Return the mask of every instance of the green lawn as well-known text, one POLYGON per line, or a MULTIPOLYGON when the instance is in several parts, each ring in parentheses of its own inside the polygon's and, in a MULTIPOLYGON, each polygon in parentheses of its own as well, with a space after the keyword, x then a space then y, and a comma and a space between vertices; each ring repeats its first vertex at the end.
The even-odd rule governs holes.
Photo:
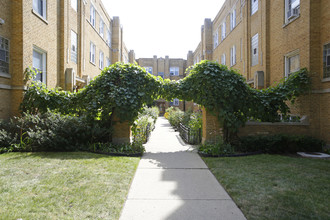
POLYGON ((228 158, 203 158, 206 163, 212 172, 234 200, 243 212, 247 219, 330 219, 330 160, 326 160, 298 158, 276 155, 257 155, 255 156, 228 158))
POLYGON ((131 182, 140 158, 117 157, 81 152, 75 152, 73 153, 10 153, 0 155, 0 219, 64 219, 118 219, 129 189, 131 182))

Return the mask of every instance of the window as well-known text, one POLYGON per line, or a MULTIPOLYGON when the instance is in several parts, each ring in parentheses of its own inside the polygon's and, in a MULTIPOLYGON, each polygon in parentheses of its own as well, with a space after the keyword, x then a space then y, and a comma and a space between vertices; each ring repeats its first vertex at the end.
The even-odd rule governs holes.
POLYGON ((104 23, 102 19, 100 19, 100 23, 99 30, 100 35, 103 39, 104 35, 104 23))
POLYGON ((111 65, 111 62, 109 58, 107 56, 106 61, 106 65, 107 67, 111 65))
POLYGON ((91 41, 90 46, 90 62, 94 64, 95 64, 95 58, 96 48, 95 43, 94 45, 91 41))
POLYGON ((179 76, 179 67, 170 67, 170 76, 179 76))
POLYGON ((223 41, 225 39, 226 35, 226 22, 222 22, 224 23, 221 25, 221 41, 223 41))
POLYGON ((145 67, 146 71, 151 74, 152 74, 152 72, 153 68, 151 67, 145 67))
POLYGON ((34 12, 38 13, 42 18, 46 20, 46 13, 47 1, 45 0, 33 0, 33 8, 34 12))
POLYGON ((175 98, 174 100, 173 98, 173 105, 175 106, 179 106, 179 99, 175 98))
POLYGON ((78 5, 78 1, 76 0, 71 0, 71 7, 76 11, 77 11, 78 5))
POLYGON ((254 35, 251 39, 251 55, 252 59, 251 60, 252 64, 250 65, 254 66, 258 64, 258 33, 254 35))
POLYGON ((91 23, 94 28, 95 26, 95 18, 96 14, 94 6, 91 4, 90 11, 90 23, 91 23))
POLYGON ((77 63, 77 34, 75 32, 71 30, 71 61, 75 63, 77 63))
POLYGON ((107 41, 106 41, 108 46, 111 47, 111 33, 109 29, 107 29, 107 41))
POLYGON ((217 29, 213 37, 214 50, 218 45, 218 43, 219 35, 218 37, 219 30, 217 29))
POLYGON ((4 38, 0 36, 0 73, 8 73, 9 75, 9 40, 4 38))
POLYGON ((251 15, 252 15, 258 11, 258 0, 251 0, 251 15))
POLYGON ((102 69, 104 68, 104 54, 101 50, 99 53, 99 68, 102 69))
POLYGON ((164 72, 158 72, 158 76, 162 77, 164 80, 164 72))
POLYGON ((44 83, 46 83, 46 52, 45 52, 38 48, 33 48, 33 65, 32 63, 33 68, 37 74, 35 79, 33 80, 36 81, 40 81, 44 83))
POLYGON ((300 12, 300 0, 285 0, 285 9, 286 13, 285 14, 286 18, 286 22, 288 22, 293 19, 299 16, 300 12))
POLYGON ((326 78, 330 77, 330 43, 325 45, 324 44, 323 51, 323 78, 326 78))
POLYGON ((235 27, 236 25, 236 9, 234 9, 230 15, 230 25, 232 31, 235 27))
POLYGON ((299 50, 292 52, 286 55, 285 58, 285 77, 287 77, 291 75, 291 73, 298 71, 300 68, 300 63, 299 50))
POLYGON ((235 44, 231 49, 230 53, 231 51, 231 57, 230 62, 231 66, 234 66, 236 63, 236 49, 235 44))
POLYGON ((226 56, 227 55, 223 54, 221 56, 221 63, 222 65, 226 65, 226 56))

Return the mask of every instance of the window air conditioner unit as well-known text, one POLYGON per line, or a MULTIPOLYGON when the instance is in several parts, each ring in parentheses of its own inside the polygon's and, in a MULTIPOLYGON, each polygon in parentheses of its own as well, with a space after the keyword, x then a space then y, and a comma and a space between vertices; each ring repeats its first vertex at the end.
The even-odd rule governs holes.
POLYGON ((299 14, 299 8, 297 7, 295 8, 294 8, 290 10, 287 12, 287 16, 288 20, 292 18, 297 17, 299 14))

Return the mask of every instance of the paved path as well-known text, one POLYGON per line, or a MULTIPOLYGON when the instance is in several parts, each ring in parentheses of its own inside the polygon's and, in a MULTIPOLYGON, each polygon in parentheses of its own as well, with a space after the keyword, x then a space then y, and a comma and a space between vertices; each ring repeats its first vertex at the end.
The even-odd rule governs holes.
POLYGON ((196 220, 231 219, 236 220, 245 219, 245 217, 215 178, 203 161, 190 145, 186 145, 180 138, 178 133, 173 130, 168 122, 165 118, 161 117, 157 120, 155 131, 153 131, 149 141, 146 145, 146 151, 139 164, 129 192, 128 197, 121 215, 121 220, 164 220, 196 220))

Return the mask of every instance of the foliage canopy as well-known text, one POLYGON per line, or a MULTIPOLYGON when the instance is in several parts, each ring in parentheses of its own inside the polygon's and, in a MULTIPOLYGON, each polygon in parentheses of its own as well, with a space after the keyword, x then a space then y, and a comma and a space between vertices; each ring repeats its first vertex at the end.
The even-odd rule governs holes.
POLYGON ((81 115, 86 115, 91 118, 99 120, 110 120, 115 110, 117 118, 133 123, 145 104, 149 104, 160 97, 170 100, 177 98, 188 101, 192 101, 203 106, 209 111, 217 114, 220 121, 227 133, 233 133, 249 119, 255 119, 274 122, 279 120, 279 113, 284 115, 290 112, 287 101, 294 102, 295 98, 308 90, 310 85, 307 69, 303 69, 291 75, 276 86, 261 90, 250 88, 246 83, 244 77, 235 71, 215 62, 205 60, 193 66, 188 69, 188 76, 179 81, 163 80, 148 73, 141 67, 135 64, 128 64, 116 63, 104 69, 88 86, 76 93, 63 92, 57 89, 49 89, 39 83, 32 83, 25 94, 22 106, 23 111, 38 112, 44 112, 48 109, 66 114, 81 115))

